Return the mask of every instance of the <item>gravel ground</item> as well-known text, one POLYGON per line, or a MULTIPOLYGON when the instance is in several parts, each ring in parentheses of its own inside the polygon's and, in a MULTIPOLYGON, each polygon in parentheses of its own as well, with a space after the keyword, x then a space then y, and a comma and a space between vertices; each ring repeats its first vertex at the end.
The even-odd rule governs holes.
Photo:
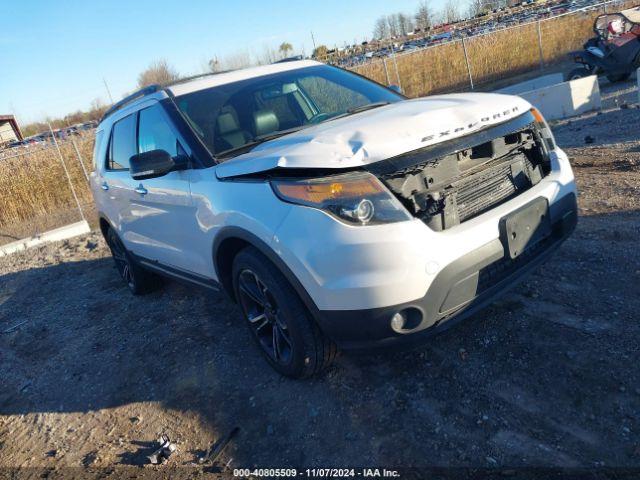
POLYGON ((416 350, 373 354, 343 354, 332 368, 320 378, 296 382, 279 377, 262 360, 236 307, 223 297, 172 284, 149 296, 134 299, 121 283, 98 233, 0 259, 0 467, 34 467, 64 472, 71 466, 86 474, 92 468, 129 466, 137 473, 197 474, 203 467, 184 468, 215 440, 237 426, 241 429, 220 460, 234 467, 303 465, 321 467, 358 466, 426 466, 512 469, 530 467, 593 468, 640 468, 640 378, 638 313, 640 309, 640 144, 637 140, 640 110, 630 109, 594 115, 556 125, 558 141, 570 153, 579 182, 582 219, 575 234, 546 265, 497 303, 416 350), (156 467, 144 463, 161 431, 177 441, 178 450, 166 466, 156 467))

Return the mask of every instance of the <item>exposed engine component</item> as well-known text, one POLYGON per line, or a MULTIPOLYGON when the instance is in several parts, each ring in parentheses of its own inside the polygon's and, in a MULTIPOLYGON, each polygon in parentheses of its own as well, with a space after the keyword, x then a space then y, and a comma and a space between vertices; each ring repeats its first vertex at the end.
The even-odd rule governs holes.
POLYGON ((435 230, 440 231, 456 226, 509 200, 539 183, 550 171, 549 159, 535 127, 532 123, 524 128, 487 141, 476 135, 469 136, 466 143, 470 146, 445 154, 440 153, 437 157, 425 161, 424 152, 412 152, 422 162, 391 173, 385 173, 379 176, 413 214, 435 230))

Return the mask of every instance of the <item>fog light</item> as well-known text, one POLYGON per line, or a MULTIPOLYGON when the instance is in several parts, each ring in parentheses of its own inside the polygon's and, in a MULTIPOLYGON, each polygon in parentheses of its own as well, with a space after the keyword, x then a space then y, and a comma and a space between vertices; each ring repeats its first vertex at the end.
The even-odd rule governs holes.
POLYGON ((394 315, 391 320, 391 326, 394 331, 398 332, 402 332, 403 329, 404 331, 404 326, 406 322, 406 318, 402 312, 399 312, 394 315))
POLYGON ((424 313, 419 309, 414 307, 410 307, 399 312, 393 315, 390 322, 390 326, 395 332, 405 334, 411 333, 421 326, 424 320, 424 313))

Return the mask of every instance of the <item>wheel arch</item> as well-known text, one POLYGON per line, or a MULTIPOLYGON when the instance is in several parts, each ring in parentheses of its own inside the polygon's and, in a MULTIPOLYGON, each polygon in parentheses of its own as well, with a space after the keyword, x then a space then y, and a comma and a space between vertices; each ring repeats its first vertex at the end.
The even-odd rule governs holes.
POLYGON ((100 214, 98 215, 99 219, 99 227, 102 235, 106 242, 107 236, 108 230, 114 228, 104 214, 100 214))
POLYGON ((219 282, 232 300, 236 302, 235 294, 233 290, 232 269, 234 257, 243 249, 249 247, 254 247, 268 259, 283 274, 310 312, 314 320, 318 318, 319 310, 315 303, 293 272, 273 249, 264 241, 252 233, 238 227, 225 227, 216 237, 213 248, 213 258, 214 266, 219 282))

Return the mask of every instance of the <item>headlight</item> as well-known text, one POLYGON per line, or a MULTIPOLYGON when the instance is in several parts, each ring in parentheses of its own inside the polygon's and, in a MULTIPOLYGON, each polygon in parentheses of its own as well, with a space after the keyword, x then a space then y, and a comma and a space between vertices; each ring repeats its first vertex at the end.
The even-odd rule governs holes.
POLYGON ((535 120, 548 152, 553 151, 556 147, 555 139, 551 130, 549 126, 540 111, 536 108, 532 108, 531 112, 535 120))
POLYGON ((271 184, 277 196, 285 201, 322 210, 332 215, 341 221, 350 225, 375 225, 410 220, 411 216, 398 200, 393 196, 375 176, 364 172, 357 172, 321 178, 305 179, 291 179, 273 180, 271 184))

